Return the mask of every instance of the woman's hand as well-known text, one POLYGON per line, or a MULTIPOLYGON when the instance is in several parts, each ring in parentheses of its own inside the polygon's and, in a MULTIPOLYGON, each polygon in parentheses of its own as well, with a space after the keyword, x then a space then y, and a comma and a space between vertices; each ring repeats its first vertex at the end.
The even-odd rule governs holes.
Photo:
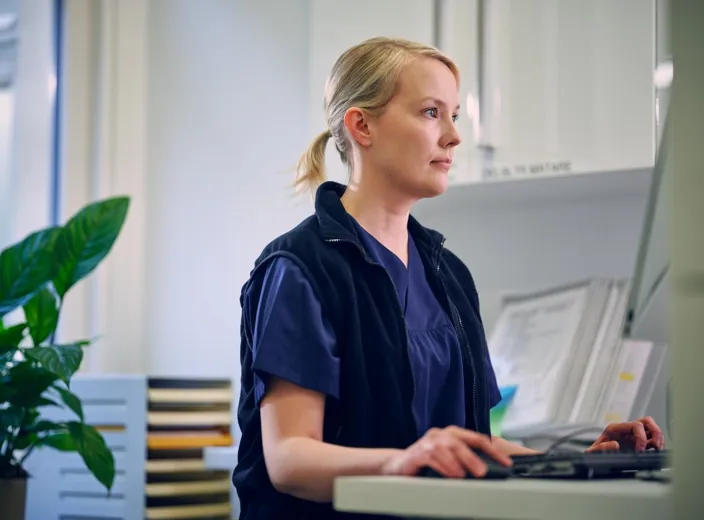
POLYGON ((665 441, 662 431, 651 417, 644 417, 633 422, 615 423, 608 426, 597 440, 586 450, 587 452, 598 451, 629 450, 642 451, 650 447, 660 450, 665 449, 665 441))
POLYGON ((382 475, 414 475, 424 467, 429 467, 447 477, 463 478, 468 472, 477 477, 483 477, 487 471, 487 464, 479 457, 482 453, 503 465, 509 466, 513 463, 510 458, 499 450, 486 435, 454 426, 441 429, 431 429, 418 441, 406 449, 391 457, 382 468, 382 475))

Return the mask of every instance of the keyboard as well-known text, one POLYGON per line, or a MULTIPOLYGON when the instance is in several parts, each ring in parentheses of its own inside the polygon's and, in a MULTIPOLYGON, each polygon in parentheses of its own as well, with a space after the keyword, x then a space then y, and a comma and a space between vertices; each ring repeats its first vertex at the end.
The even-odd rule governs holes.
POLYGON ((641 471, 657 471, 671 467, 671 453, 667 450, 650 450, 641 452, 631 451, 579 452, 571 451, 556 451, 544 454, 532 455, 517 455, 512 457, 513 463, 511 470, 512 476, 517 477, 556 478, 572 478, 581 479, 627 477, 632 476, 641 471))
MULTIPOLYGON (((586 452, 566 451, 557 451, 533 455, 512 455, 513 467, 507 468, 487 457, 482 457, 489 467, 484 479, 533 478, 579 479, 584 480, 602 478, 631 478, 643 473, 663 470, 671 467, 671 454, 668 450, 635 452, 631 451, 586 452)), ((429 468, 424 468, 420 473, 421 477, 444 478, 441 474, 429 468)), ((465 478, 470 479, 475 477, 468 473, 465 478)))

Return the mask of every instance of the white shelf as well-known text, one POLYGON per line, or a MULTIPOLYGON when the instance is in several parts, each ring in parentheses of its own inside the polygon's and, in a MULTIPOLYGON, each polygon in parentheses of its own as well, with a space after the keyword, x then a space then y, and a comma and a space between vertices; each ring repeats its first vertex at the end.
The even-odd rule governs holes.
POLYGON ((518 177, 452 184, 442 196, 421 201, 416 206, 414 213, 432 213, 436 212, 480 209, 483 211, 489 208, 555 205, 567 203, 594 202, 610 199, 639 198, 645 201, 649 191, 652 175, 652 168, 636 169, 518 177))
POLYGON ((203 456, 205 466, 210 469, 232 471, 236 467, 238 456, 238 446, 234 445, 235 446, 219 447, 208 447, 204 449, 203 456))
POLYGON ((670 485, 660 483, 630 480, 573 481, 565 480, 512 479, 500 481, 420 478, 416 477, 344 477, 336 479, 334 490, 334 508, 339 511, 373 514, 386 514, 409 517, 466 519, 475 518, 503 520, 594 520, 620 520, 626 518, 637 518, 641 520, 660 520, 672 517, 672 502, 670 485))

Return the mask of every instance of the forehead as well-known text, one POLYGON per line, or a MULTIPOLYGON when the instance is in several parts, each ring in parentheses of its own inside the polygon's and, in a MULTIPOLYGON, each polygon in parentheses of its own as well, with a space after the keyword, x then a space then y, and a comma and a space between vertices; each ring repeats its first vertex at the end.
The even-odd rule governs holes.
POLYGON ((444 102, 449 106, 456 106, 459 100, 458 85, 454 75, 445 64, 436 59, 423 57, 415 59, 404 68, 399 77, 398 83, 397 97, 401 100, 410 102, 419 101, 427 97, 436 98, 444 102))

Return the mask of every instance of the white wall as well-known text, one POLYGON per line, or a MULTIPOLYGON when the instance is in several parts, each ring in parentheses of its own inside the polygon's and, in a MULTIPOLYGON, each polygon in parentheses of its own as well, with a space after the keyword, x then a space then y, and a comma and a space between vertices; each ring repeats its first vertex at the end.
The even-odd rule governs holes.
POLYGON ((150 31, 148 47, 148 141, 147 278, 146 369, 151 374, 220 375, 235 377, 239 370, 240 289, 263 245, 309 213, 309 200, 294 200, 287 188, 294 178, 291 169, 307 145, 309 136, 308 73, 308 9, 306 0, 266 0, 220 1, 156 0, 150 3, 150 31))

